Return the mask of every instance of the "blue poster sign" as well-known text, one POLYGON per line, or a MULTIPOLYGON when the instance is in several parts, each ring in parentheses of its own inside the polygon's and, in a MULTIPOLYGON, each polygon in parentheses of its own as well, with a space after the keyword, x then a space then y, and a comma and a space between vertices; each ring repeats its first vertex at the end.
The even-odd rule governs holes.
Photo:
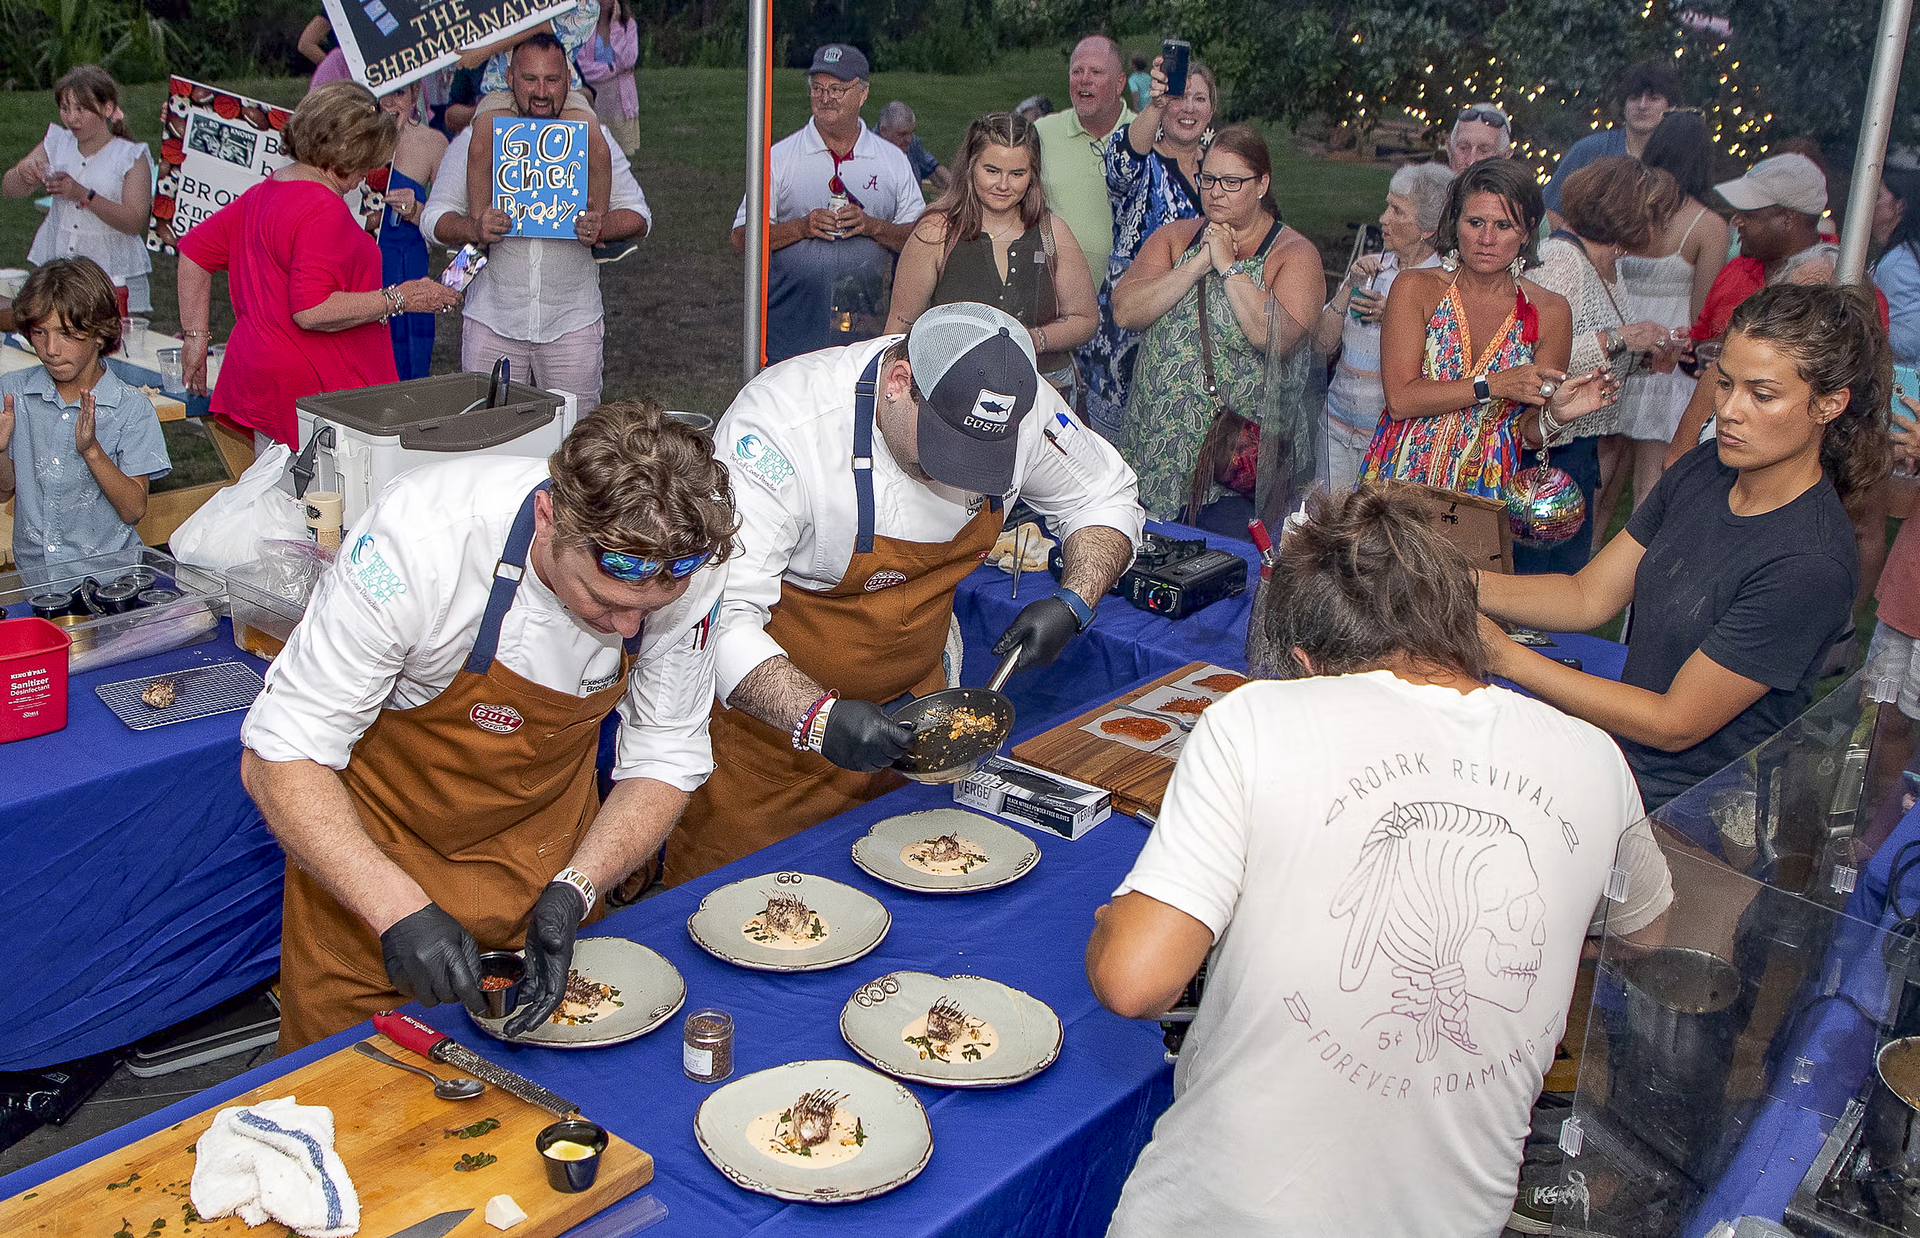
POLYGON ((493 206, 514 218, 513 235, 532 238, 574 238, 577 217, 587 210, 588 138, 586 122, 531 119, 497 116, 494 122, 493 206))

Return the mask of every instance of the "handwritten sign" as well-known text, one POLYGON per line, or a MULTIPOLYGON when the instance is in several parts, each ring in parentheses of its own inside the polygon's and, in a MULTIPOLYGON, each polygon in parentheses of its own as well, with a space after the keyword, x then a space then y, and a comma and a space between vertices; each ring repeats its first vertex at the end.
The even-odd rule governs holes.
POLYGON ((493 205, 514 219, 513 235, 534 238, 574 238, 577 216, 587 209, 587 166, 588 139, 586 122, 499 117, 494 122, 493 205))
MULTIPOLYGON (((291 114, 285 109, 176 76, 170 82, 162 113, 163 140, 146 240, 149 251, 175 255, 179 237, 293 159, 281 133, 291 114)), ((361 186, 348 195, 348 207, 357 213, 377 207, 382 200, 376 192, 361 186)))
POLYGON ((577 0, 323 0, 325 11, 354 79, 384 95, 456 62, 462 50, 494 43, 575 9, 577 0))

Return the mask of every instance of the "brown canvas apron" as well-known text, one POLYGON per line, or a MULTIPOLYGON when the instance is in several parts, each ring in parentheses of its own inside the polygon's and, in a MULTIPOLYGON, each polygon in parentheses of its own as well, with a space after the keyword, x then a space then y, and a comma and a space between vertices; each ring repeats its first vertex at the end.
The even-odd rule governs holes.
MULTIPOLYGON (((853 472, 860 515, 855 550, 839 585, 819 593, 783 583, 780 601, 772 608, 766 630, 799 670, 849 699, 885 702, 910 691, 917 695, 945 686, 940 665, 957 585, 991 551, 1004 523, 997 501, 987 504, 947 543, 915 543, 875 535, 871 471, 876 357, 857 386, 853 472)), ((664 881, 673 886, 704 874, 905 784, 893 770, 860 773, 839 768, 817 753, 794 751, 789 734, 737 710, 714 706, 710 732, 716 771, 693 796, 665 850, 664 881)))
MULTIPOLYGON (((599 808, 594 764, 599 726, 622 696, 638 639, 626 643, 620 675, 607 687, 583 697, 534 684, 494 660, 500 625, 517 591, 533 529, 533 494, 527 495, 502 554, 485 616, 467 663, 441 695, 413 709, 384 709, 359 741, 342 776, 360 818, 374 843, 473 935, 481 951, 521 948, 531 906, 551 879, 565 868, 599 808)), ((281 962, 282 994, 281 1053, 301 1047, 404 1001, 386 975, 378 935, 290 861, 287 865, 281 962)))

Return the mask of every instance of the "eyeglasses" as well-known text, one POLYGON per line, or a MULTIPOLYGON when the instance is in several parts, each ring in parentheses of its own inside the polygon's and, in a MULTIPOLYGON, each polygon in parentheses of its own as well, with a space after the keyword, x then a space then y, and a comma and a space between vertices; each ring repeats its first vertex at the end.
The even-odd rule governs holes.
POLYGON ((1510 126, 1509 118, 1497 108, 1490 105, 1476 105, 1463 109, 1458 118, 1458 122, 1475 122, 1487 124, 1504 131, 1510 126))
POLYGON ((1209 190, 1217 187, 1229 193, 1236 192, 1244 185, 1258 179, 1251 176, 1217 176, 1200 172, 1195 178, 1196 185, 1203 190, 1209 190))
POLYGON ((837 103, 861 83, 830 84, 809 82, 809 96, 823 99, 829 102, 837 103))
POLYGON ((698 570, 714 557, 715 550, 711 547, 694 554, 668 560, 641 557, 606 549, 595 542, 589 542, 600 570, 609 577, 626 583, 640 583, 650 580, 664 571, 674 580, 681 580, 698 570))

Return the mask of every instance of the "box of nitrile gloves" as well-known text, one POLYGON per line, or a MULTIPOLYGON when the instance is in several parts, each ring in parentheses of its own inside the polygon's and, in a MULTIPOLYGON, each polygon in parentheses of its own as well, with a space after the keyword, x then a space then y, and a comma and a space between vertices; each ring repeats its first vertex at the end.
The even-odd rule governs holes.
POLYGON ((1111 796, 1106 790, 997 755, 954 787, 955 802, 1075 840, 1111 814, 1111 796))

